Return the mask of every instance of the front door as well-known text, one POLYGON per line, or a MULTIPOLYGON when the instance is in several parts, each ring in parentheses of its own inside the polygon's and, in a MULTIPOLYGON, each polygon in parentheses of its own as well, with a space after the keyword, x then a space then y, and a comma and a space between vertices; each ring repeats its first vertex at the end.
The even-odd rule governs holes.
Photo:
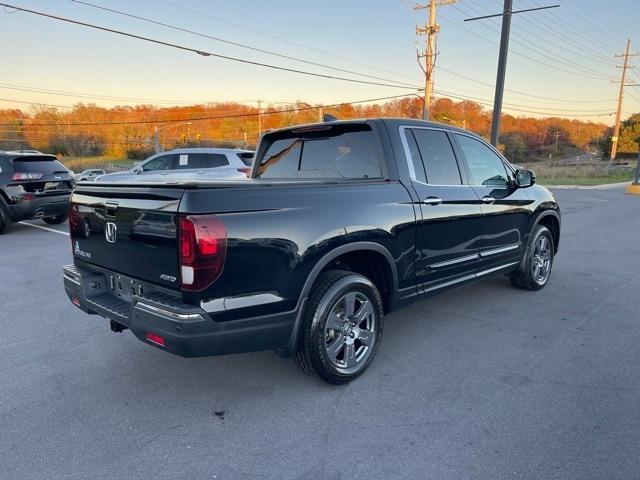
POLYGON ((480 267, 486 270, 519 261, 524 252, 531 219, 527 207, 531 202, 525 190, 515 186, 512 170, 508 167, 502 157, 491 147, 483 141, 465 134, 455 133, 454 137, 463 158, 470 184, 480 199, 483 216, 483 233, 480 245, 480 267))
POLYGON ((457 161, 448 133, 441 129, 422 127, 404 127, 401 132, 403 141, 408 158, 413 187, 420 202, 421 219, 419 217, 416 238, 416 272, 419 291, 423 293, 433 291, 445 286, 459 282, 472 275, 477 264, 479 241, 481 231, 482 215, 477 195, 464 181, 464 174, 457 161))

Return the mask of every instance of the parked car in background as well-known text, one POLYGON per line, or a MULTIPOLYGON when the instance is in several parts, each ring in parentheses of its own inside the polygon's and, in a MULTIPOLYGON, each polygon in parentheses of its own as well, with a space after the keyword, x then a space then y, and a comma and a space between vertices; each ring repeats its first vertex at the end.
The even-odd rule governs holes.
POLYGON ((60 163, 54 155, 37 154, 18 152, 0 152, 0 233, 4 232, 13 222, 35 218, 42 218, 46 223, 53 224, 62 223, 67 219, 69 199, 72 190, 76 182, 74 177, 64 165, 60 163))
POLYGON ((88 169, 80 173, 75 175, 76 181, 94 181, 97 176, 104 175, 106 172, 102 169, 88 169))
MULTIPOLYGON (((372 119, 304 125, 264 133, 257 151, 250 181, 198 182, 188 181, 109 185, 80 184, 73 192, 69 222, 74 264, 63 268, 64 285, 71 302, 86 312, 107 317, 114 332, 130 329, 141 341, 167 352, 192 357, 271 349, 294 357, 303 369, 331 383, 345 383, 359 376, 372 361, 381 341, 385 314, 420 299, 495 274, 507 274, 516 288, 538 291, 548 283, 560 238, 560 210, 551 192, 535 183, 533 171, 513 168, 498 151, 475 134, 451 126, 408 119, 372 119)), ((499 288, 492 293, 496 308, 518 308, 507 306, 499 288)))
POLYGON ((184 148, 159 153, 135 165, 131 170, 101 175, 96 178, 97 182, 119 183, 124 182, 139 181, 143 182, 175 180, 240 179, 246 179, 251 169, 253 152, 248 150, 216 148, 184 148))

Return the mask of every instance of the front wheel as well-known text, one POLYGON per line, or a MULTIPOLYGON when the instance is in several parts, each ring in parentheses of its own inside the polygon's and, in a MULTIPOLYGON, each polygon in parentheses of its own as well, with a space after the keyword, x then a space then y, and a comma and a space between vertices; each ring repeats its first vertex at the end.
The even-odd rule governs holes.
POLYGON ((43 218, 43 221, 48 224, 60 224, 66 221, 68 217, 68 213, 64 213, 56 216, 43 218))
POLYGON ((540 290, 546 285, 550 277, 553 264, 555 248, 553 238, 549 230, 541 225, 537 225, 532 234, 530 246, 526 253, 526 256, 518 270, 510 275, 511 282, 515 287, 526 290, 540 290))
POLYGON ((331 384, 343 384, 353 380, 363 373, 373 360, 381 340, 383 325, 383 309, 382 300, 376 287, 368 278, 356 273, 335 270, 322 273, 314 285, 302 319, 300 337, 296 353, 296 361, 307 373, 312 374, 331 384))

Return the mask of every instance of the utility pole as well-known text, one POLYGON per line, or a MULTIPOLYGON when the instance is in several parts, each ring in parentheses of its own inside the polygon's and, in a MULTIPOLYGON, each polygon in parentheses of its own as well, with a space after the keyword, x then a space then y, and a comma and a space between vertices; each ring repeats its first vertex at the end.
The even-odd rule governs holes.
POLYGON ((258 99, 257 101, 258 109, 258 138, 260 137, 262 129, 262 111, 261 106, 262 100, 258 99))
POLYGON ((436 22, 436 7, 455 3, 458 0, 429 0, 428 4, 418 4, 413 8, 416 10, 428 9, 428 13, 427 20, 424 26, 416 26, 416 35, 425 35, 425 50, 423 54, 418 56, 419 59, 425 57, 425 63, 423 70, 425 74, 425 89, 423 111, 423 119, 428 121, 431 98, 433 94, 435 64, 437 53, 437 35, 441 27, 436 22))
POLYGON ((557 153, 558 149, 558 141, 560 134, 560 132, 555 132, 554 136, 555 136, 554 152, 557 153))
POLYGON ((505 80, 511 21, 512 14, 521 13, 559 7, 559 5, 532 8, 515 11, 512 10, 513 0, 504 0, 503 11, 501 14, 488 15, 466 19, 464 21, 471 21, 502 16, 502 26, 498 65, 493 108, 491 134, 491 144, 497 147, 499 139, 501 115, 505 80))
POLYGON ((611 152, 609 162, 609 166, 610 168, 617 153, 617 147, 620 128, 624 91, 624 86, 632 86, 631 84, 625 85, 627 69, 632 67, 628 65, 629 56, 630 57, 638 56, 638 54, 629 54, 631 40, 629 38, 627 41, 625 53, 620 55, 614 55, 618 58, 624 58, 622 69, 622 76, 621 78, 619 92, 614 131, 612 139, 611 152))
POLYGON ((323 122, 324 120, 324 109, 321 105, 318 110, 318 122, 323 122))

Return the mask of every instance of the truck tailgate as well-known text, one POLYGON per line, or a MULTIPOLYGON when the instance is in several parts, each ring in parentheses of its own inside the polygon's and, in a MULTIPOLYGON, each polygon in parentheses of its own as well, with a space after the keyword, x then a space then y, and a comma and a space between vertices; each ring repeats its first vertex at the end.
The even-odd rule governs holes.
POLYGON ((81 185, 72 194, 69 221, 73 255, 82 261, 102 267, 121 274, 174 289, 179 289, 179 279, 177 225, 178 209, 184 190, 179 188, 81 185))

